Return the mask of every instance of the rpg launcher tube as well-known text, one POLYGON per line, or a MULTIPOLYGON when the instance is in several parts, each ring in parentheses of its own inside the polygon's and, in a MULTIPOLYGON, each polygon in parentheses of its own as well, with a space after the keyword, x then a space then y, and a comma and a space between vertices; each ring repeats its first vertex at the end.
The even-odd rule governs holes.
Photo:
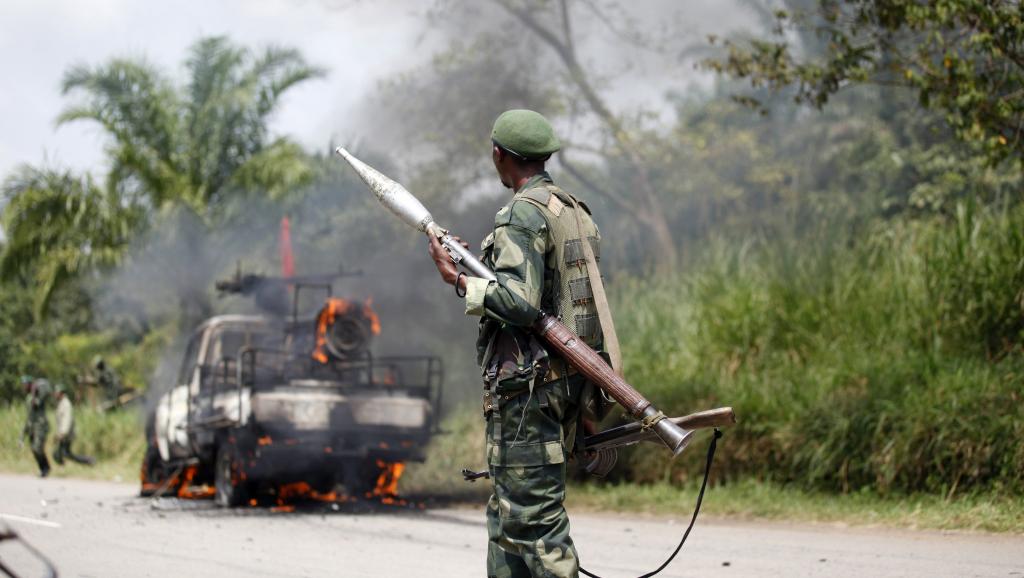
MULTIPOLYGON (((542 314, 532 326, 537 335, 576 369, 628 411, 632 417, 642 421, 643 429, 653 431, 676 456, 685 449, 693 432, 681 428, 670 420, 621 377, 617 375, 599 354, 582 341, 554 315, 542 314)), ((356 158, 340 146, 335 152, 349 163, 374 194, 382 205, 408 225, 430 236, 436 237, 455 263, 459 264, 475 276, 489 280, 496 280, 495 274, 434 221, 430 213, 414 195, 398 183, 356 158)))
POLYGON ((628 411, 632 417, 642 421, 643 429, 650 429, 673 452, 673 457, 679 455, 686 447, 693 432, 682 428, 668 419, 659 411, 641 394, 614 371, 598 353, 581 340, 563 323, 554 316, 543 314, 533 325, 534 331, 550 346, 570 364, 628 411))

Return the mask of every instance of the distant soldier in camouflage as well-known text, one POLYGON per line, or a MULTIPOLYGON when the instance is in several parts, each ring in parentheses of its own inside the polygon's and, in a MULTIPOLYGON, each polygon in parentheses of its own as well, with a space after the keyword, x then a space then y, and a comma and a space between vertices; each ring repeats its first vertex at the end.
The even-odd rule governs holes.
POLYGON ((96 382, 100 389, 100 392, 104 400, 104 407, 111 408, 119 406, 119 399, 122 392, 120 381, 114 371, 109 367, 101 356, 96 356, 93 360, 93 366, 96 372, 96 382))
POLYGON ((64 385, 58 384, 54 389, 54 394, 57 401, 55 413, 57 447, 53 455, 54 461, 59 465, 63 465, 65 458, 84 465, 91 465, 95 462, 92 457, 77 455, 72 451, 71 446, 75 435, 73 405, 64 385))
POLYGON ((495 490, 487 506, 489 542, 488 576, 496 578, 543 577, 578 577, 578 555, 569 534, 569 522, 563 503, 565 496, 566 461, 583 435, 584 421, 602 418, 608 403, 587 380, 559 357, 551 356, 528 330, 542 310, 560 317, 585 343, 603 352, 603 338, 590 286, 582 243, 589 243, 597 256, 601 237, 586 205, 555 185, 545 169, 545 161, 561 147, 548 121, 535 111, 513 110, 498 116, 492 134, 492 159, 502 184, 515 192, 510 202, 496 213, 493 232, 484 240, 482 261, 496 273, 497 282, 460 274, 436 239, 431 238, 430 252, 443 279, 466 299, 466 314, 481 316, 477 349, 484 380, 484 410, 487 421, 487 462, 495 490))
POLYGON ((22 435, 22 440, 29 439, 31 450, 39 468, 41 477, 47 477, 50 471, 50 465, 46 455, 45 448, 46 438, 49 432, 49 424, 46 413, 46 405, 50 392, 50 385, 46 379, 34 379, 28 376, 22 376, 21 381, 26 391, 26 407, 27 413, 22 435))

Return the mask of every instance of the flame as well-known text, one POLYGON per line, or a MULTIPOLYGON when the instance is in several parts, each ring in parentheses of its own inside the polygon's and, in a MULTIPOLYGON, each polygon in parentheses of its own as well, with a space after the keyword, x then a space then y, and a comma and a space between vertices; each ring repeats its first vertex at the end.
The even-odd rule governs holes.
POLYGON ((194 465, 187 467, 184 472, 182 481, 177 494, 178 498, 189 499, 201 499, 213 497, 215 493, 215 488, 205 484, 198 486, 192 486, 192 482, 198 471, 198 466, 194 465))
POLYGON ((277 496, 277 502, 278 506, 286 506, 288 501, 301 500, 312 500, 324 502, 338 502, 338 497, 337 493, 333 491, 325 493, 316 492, 308 483, 301 481, 282 485, 278 487, 277 496))
POLYGON ((382 471, 378 478, 374 489, 366 494, 367 498, 378 497, 383 504, 389 504, 406 505, 406 501, 397 498, 397 487, 400 479, 404 471, 404 463, 400 462, 388 463, 381 460, 377 460, 376 464, 382 471))
POLYGON ((337 315, 346 313, 350 306, 349 302, 340 298, 329 298, 320 313, 317 320, 316 345, 313 353, 313 357, 316 361, 326 364, 329 358, 325 352, 327 329, 333 323, 337 315))
POLYGON ((370 323, 371 331, 373 335, 379 335, 381 332, 381 326, 379 317, 373 309, 372 306, 372 297, 364 301, 362 312, 364 316, 370 323))
MULTIPOLYGON (((325 306, 318 315, 316 335, 316 345, 312 355, 313 359, 325 365, 329 359, 325 351, 327 330, 330 325, 334 322, 337 315, 344 315, 354 306, 348 301, 341 298, 332 297, 327 300, 325 306)), ((372 299, 367 299, 362 306, 362 314, 370 324, 370 328, 373 335, 379 335, 381 331, 380 319, 372 307, 372 299)))

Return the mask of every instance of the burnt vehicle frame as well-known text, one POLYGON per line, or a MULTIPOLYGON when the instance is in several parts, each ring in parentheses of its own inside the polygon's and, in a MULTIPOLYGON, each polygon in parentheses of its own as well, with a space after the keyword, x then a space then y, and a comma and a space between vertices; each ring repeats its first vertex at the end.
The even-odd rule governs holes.
POLYGON ((149 442, 142 468, 142 495, 187 492, 188 485, 212 483, 217 503, 233 507, 272 493, 281 485, 302 481, 318 492, 329 492, 340 486, 348 496, 360 497, 370 491, 387 464, 423 460, 426 443, 437 430, 437 414, 442 402, 443 365, 438 357, 423 355, 374 355, 369 346, 371 335, 358 309, 376 317, 367 303, 360 306, 333 296, 333 285, 322 278, 241 278, 240 273, 234 282, 218 282, 218 289, 247 294, 257 291, 268 292, 266 284, 280 288, 292 286, 291 315, 223 315, 208 319, 191 334, 174 387, 160 398, 147 418, 146 433, 149 442), (327 294, 326 305, 314 318, 299 315, 299 295, 316 288, 327 294), (349 307, 323 326, 324 311, 342 301, 349 307))

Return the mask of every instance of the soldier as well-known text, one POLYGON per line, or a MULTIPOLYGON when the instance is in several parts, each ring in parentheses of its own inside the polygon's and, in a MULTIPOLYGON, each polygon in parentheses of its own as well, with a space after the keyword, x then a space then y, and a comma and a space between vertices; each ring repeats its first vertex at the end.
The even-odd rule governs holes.
POLYGON ((46 403, 49 396, 50 388, 48 381, 44 379, 34 379, 28 376, 22 376, 21 381, 26 390, 27 395, 26 399, 27 413, 26 420, 22 434, 22 440, 29 438, 31 450, 39 468, 41 477, 47 477, 50 471, 50 465, 45 452, 45 443, 49 430, 49 424, 46 413, 46 403))
POLYGON ((444 281, 455 286, 455 292, 466 299, 466 314, 481 316, 477 349, 484 380, 484 409, 487 420, 487 459, 494 490, 487 507, 488 547, 488 577, 578 577, 579 561, 569 533, 569 521, 564 507, 566 462, 583 433, 584 423, 602 418, 609 405, 586 379, 559 357, 549 355, 528 329, 543 310, 560 317, 587 344, 603 352, 603 337, 592 292, 583 243, 589 243, 595 255, 599 255, 600 235, 585 204, 555 185, 544 164, 561 146, 546 118, 530 110, 510 110, 497 117, 492 133, 492 159, 502 184, 514 191, 511 201, 497 212, 493 232, 484 240, 482 261, 496 272, 497 282, 460 274, 437 240, 431 237, 430 253, 444 281))
POLYGON ((65 457, 80 464, 93 465, 95 461, 92 457, 76 455, 71 448, 71 444, 74 438, 74 421, 73 406, 63 384, 58 384, 54 390, 55 398, 57 402, 56 411, 57 447, 53 455, 54 461, 59 465, 63 465, 65 457))
POLYGON ((121 387, 120 382, 115 372, 107 366, 102 356, 96 355, 93 360, 93 366, 97 374, 96 379, 104 399, 104 405, 107 409, 119 406, 119 397, 121 393, 121 387))

